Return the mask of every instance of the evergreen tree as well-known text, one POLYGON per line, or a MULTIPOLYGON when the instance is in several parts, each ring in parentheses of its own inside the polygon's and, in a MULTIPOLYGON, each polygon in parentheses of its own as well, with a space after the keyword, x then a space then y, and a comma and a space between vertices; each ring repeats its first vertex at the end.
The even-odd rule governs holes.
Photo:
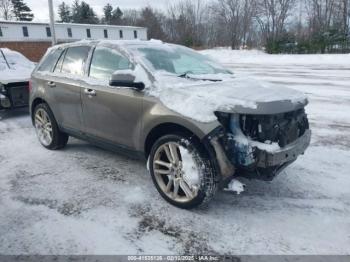
POLYGON ((13 12, 15 18, 19 21, 32 21, 34 17, 34 14, 33 14, 31 9, 27 6, 27 4, 22 1, 24 0, 11 0, 12 4, 13 12))
POLYGON ((122 23, 122 21, 123 13, 119 7, 118 7, 113 11, 112 15, 111 24, 116 25, 118 25, 122 23))
POLYGON ((99 19, 98 19, 96 14, 92 8, 85 2, 83 0, 80 4, 78 0, 77 0, 73 3, 72 10, 72 22, 75 23, 80 23, 95 24, 99 23, 99 19))
POLYGON ((75 22, 79 20, 80 19, 79 15, 80 17, 80 4, 79 0, 74 0, 74 1, 71 8, 71 22, 75 22))
POLYGON ((68 23, 71 22, 71 16, 70 7, 64 2, 62 2, 58 7, 58 12, 60 19, 60 21, 64 23, 68 23))
POLYGON ((99 23, 99 20, 96 14, 92 8, 87 3, 83 1, 80 6, 80 22, 82 23, 95 24, 99 23))
POLYGON ((113 14, 113 7, 108 3, 103 9, 104 14, 103 21, 103 22, 107 24, 111 24, 111 22, 113 14))

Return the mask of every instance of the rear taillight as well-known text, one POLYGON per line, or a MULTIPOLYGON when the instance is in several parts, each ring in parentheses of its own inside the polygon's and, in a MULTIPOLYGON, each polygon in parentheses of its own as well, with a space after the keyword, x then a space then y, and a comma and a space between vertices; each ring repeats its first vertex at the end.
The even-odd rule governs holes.
POLYGON ((30 79, 28 86, 29 92, 33 91, 32 90, 32 82, 30 79))

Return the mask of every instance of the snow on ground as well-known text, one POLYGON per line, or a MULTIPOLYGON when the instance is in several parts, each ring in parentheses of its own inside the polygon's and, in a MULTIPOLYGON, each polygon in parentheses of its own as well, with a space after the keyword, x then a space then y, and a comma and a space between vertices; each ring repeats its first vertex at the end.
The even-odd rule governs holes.
POLYGON ((246 191, 238 195, 226 192, 220 192, 209 208, 191 211, 180 210, 164 202, 154 188, 144 163, 126 158, 116 154, 96 148, 84 142, 71 139, 66 149, 54 152, 45 150, 38 142, 27 113, 19 111, 1 114, 0 129, 0 253, 13 254, 181 254, 189 253, 264 254, 350 254, 350 65, 346 56, 326 59, 322 56, 309 56, 305 60, 317 62, 296 64, 288 62, 299 60, 299 56, 273 56, 223 50, 204 51, 222 61, 238 75, 251 75, 278 85, 284 85, 308 93, 310 104, 307 109, 313 131, 312 145, 304 155, 271 183, 241 180, 246 186, 246 191))

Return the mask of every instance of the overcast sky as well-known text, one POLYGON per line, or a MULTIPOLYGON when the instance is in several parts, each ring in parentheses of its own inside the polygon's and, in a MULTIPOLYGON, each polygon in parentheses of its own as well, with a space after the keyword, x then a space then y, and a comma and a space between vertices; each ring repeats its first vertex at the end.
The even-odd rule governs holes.
MULTIPOLYGON (((140 8, 144 6, 149 5, 161 9, 166 9, 169 4, 174 3, 179 1, 177 0, 83 0, 86 2, 94 9, 99 16, 101 16, 103 7, 106 3, 110 3, 114 7, 118 6, 122 9, 135 8, 140 8)), ((49 20, 48 15, 48 0, 24 0, 33 11, 35 16, 35 21, 40 21, 44 22, 49 20)), ((56 17, 57 20, 57 7, 63 0, 53 0, 54 2, 56 17)), ((71 4, 74 0, 64 0, 67 4, 71 4)))

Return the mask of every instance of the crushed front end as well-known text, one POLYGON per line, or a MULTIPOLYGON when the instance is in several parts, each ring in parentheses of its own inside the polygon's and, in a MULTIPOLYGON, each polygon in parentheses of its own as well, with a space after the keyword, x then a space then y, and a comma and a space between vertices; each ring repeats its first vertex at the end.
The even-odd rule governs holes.
POLYGON ((221 172, 224 177, 232 177, 233 173, 235 177, 245 177, 251 179, 256 179, 270 181, 286 167, 297 159, 298 156, 304 153, 310 143, 311 137, 311 132, 306 114, 303 108, 292 112, 269 115, 248 115, 224 113, 217 113, 218 120, 223 125, 209 136, 211 144, 215 150, 221 172), (231 176, 228 174, 232 172, 231 176))
POLYGON ((12 109, 22 107, 27 107, 29 104, 29 82, 25 81, 26 82, 17 82, 5 84, 0 83, 0 109, 12 109))

